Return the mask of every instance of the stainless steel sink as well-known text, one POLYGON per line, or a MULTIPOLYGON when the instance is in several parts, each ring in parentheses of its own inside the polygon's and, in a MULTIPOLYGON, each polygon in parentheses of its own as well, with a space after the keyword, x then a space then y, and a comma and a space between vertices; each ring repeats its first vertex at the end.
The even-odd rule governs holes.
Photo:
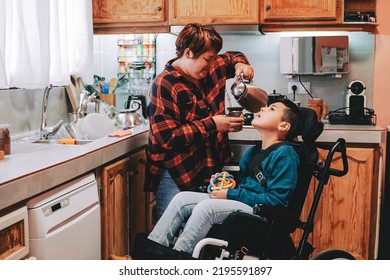
POLYGON ((39 140, 34 141, 31 143, 40 144, 49 144, 66 145, 82 145, 90 143, 94 142, 92 141, 94 140, 80 140, 76 139, 75 143, 68 143, 70 144, 63 143, 65 144, 59 143, 58 139, 41 139, 39 140))

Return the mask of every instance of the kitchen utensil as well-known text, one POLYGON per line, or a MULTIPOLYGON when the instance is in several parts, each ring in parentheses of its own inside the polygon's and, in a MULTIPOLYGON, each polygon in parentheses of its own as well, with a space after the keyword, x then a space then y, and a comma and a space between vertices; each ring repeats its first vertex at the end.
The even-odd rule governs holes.
POLYGON ((140 104, 136 102, 135 103, 131 103, 133 104, 131 109, 124 109, 120 111, 117 117, 118 121, 120 124, 129 128, 131 128, 141 124, 142 122, 139 114, 136 113, 136 111, 140 108, 140 104))
POLYGON ((244 108, 240 107, 229 107, 227 108, 228 112, 227 116, 232 117, 239 117, 243 114, 242 112, 244 108))
POLYGON ((76 90, 73 85, 65 85, 65 88, 71 104, 73 111, 76 112, 78 108, 78 99, 79 101, 78 92, 77 94, 76 90))
POLYGON ((142 115, 146 120, 147 116, 147 112, 146 111, 147 107, 146 100, 146 96, 144 95, 130 95, 129 97, 128 95, 128 99, 124 104, 124 109, 129 109, 133 107, 132 103, 139 103, 140 105, 142 115))
POLYGON ((252 81, 244 81, 242 73, 240 77, 236 77, 236 81, 232 84, 231 88, 231 92, 239 104, 247 110, 253 113, 258 112, 262 107, 266 106, 268 98, 267 93, 263 90, 257 86, 252 83, 252 81))
POLYGON ((112 94, 115 92, 118 82, 118 79, 116 78, 111 78, 109 82, 109 92, 107 93, 112 94))

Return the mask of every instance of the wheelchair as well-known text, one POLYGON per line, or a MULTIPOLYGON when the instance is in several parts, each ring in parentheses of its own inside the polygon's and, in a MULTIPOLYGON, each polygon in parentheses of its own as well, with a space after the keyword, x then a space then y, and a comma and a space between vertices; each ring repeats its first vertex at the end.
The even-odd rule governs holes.
POLYGON ((137 236, 131 253, 133 259, 167 259, 171 260, 178 259, 198 259, 202 260, 221 259, 245 259, 306 260, 355 259, 351 254, 343 250, 331 249, 323 251, 315 256, 311 257, 315 247, 307 241, 313 230, 316 211, 321 198, 322 192, 329 180, 330 176, 344 176, 348 171, 348 165, 346 151, 346 144, 344 138, 339 138, 334 145, 321 145, 315 142, 323 130, 323 123, 317 121, 316 113, 310 108, 301 108, 304 121, 301 128, 300 136, 301 140, 289 143, 294 147, 300 158, 300 165, 298 173, 298 183, 289 205, 285 207, 256 204, 253 209, 253 214, 234 212, 227 217, 223 223, 212 227, 207 236, 196 245, 192 255, 177 251, 149 240, 142 234, 137 236), (318 182, 306 221, 299 220, 306 199, 310 183, 314 176, 318 182), (342 170, 332 168, 331 163, 336 154, 341 154, 342 170), (317 148, 325 149, 329 152, 324 162, 319 162, 317 148), (294 244, 291 235, 298 229, 302 231, 301 237, 298 246, 294 244))

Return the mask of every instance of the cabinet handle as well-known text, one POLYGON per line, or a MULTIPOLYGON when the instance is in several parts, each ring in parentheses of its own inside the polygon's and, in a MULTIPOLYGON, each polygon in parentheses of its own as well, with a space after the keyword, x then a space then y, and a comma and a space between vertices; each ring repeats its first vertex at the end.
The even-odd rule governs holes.
POLYGON ((266 5, 265 10, 268 11, 272 8, 271 7, 270 5, 266 5))
POLYGON ((162 10, 161 6, 158 6, 156 9, 156 11, 160 12, 162 10))

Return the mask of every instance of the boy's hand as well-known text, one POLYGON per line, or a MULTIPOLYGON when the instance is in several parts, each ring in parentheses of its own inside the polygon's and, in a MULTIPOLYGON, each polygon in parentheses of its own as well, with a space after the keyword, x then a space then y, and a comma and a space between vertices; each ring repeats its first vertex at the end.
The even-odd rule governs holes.
POLYGON ((213 199, 227 199, 227 191, 229 190, 225 189, 222 189, 224 190, 215 190, 211 192, 210 197, 213 199))

